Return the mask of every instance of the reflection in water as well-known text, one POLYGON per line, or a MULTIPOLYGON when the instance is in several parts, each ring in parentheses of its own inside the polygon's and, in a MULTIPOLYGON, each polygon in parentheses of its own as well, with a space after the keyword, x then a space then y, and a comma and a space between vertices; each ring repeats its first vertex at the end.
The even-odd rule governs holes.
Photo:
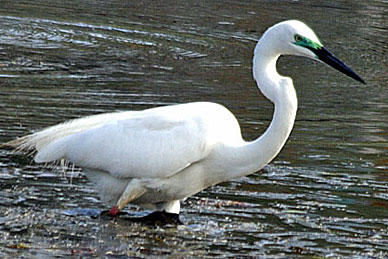
MULTIPOLYGON (((93 218, 104 206, 91 186, 77 169, 69 169, 64 175, 60 167, 51 170, 36 166, 23 156, 11 155, 10 150, 0 149, 0 229, 1 255, 8 256, 104 256, 136 256, 171 255, 185 257, 215 256, 234 257, 243 256, 282 257, 299 254, 310 256, 336 257, 340 256, 387 257, 388 222, 387 147, 388 110, 386 85, 387 41, 387 5, 383 0, 319 3, 315 1, 277 1, 253 3, 231 2, 227 4, 202 1, 195 4, 183 1, 179 3, 129 2, 90 3, 74 0, 71 4, 54 0, 51 7, 38 1, 32 5, 9 1, 0 7, 0 137, 2 142, 68 119, 99 113, 119 110, 140 109, 168 104, 202 100, 219 102, 230 108, 240 121, 245 139, 253 139, 263 132, 271 119, 273 106, 256 90, 251 74, 252 48, 265 28, 281 20, 295 18, 303 20, 314 29, 328 47, 366 79, 368 85, 362 86, 323 66, 304 59, 283 57, 278 67, 281 72, 294 78, 300 104, 295 127, 288 143, 274 162, 259 173, 210 188, 185 201, 182 207, 184 226, 156 228, 127 223, 124 218, 113 220, 93 218)), ((132 206, 126 211, 132 216, 143 215, 144 211, 132 206)))

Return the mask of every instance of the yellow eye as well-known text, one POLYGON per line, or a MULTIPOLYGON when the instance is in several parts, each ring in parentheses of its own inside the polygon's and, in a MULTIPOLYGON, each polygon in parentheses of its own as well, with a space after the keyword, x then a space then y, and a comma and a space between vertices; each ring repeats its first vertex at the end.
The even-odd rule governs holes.
POLYGON ((301 42, 303 40, 301 36, 297 34, 294 36, 295 41, 297 42, 301 42))

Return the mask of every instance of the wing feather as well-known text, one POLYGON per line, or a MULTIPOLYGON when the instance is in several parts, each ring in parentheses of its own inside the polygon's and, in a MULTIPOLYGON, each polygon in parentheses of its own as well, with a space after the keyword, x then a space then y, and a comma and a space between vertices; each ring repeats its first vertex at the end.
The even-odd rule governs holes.
POLYGON ((120 116, 113 114, 110 119, 105 116, 104 121, 91 127, 57 139, 41 147, 35 158, 36 162, 47 162, 64 158, 81 167, 90 168, 106 171, 118 178, 168 177, 180 171, 191 164, 203 159, 210 152, 211 144, 209 132, 206 126, 208 122, 204 112, 198 111, 193 107, 180 105, 151 109, 120 116))

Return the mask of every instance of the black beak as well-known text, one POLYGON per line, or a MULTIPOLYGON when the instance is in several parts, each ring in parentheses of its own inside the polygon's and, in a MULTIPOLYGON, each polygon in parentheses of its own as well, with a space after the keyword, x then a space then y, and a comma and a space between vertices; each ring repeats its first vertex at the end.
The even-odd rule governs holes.
POLYGON ((326 48, 322 47, 317 49, 312 48, 308 48, 316 54, 319 60, 334 68, 339 71, 352 78, 364 84, 366 84, 364 80, 345 64, 340 60, 337 58, 330 52, 329 52, 326 48))

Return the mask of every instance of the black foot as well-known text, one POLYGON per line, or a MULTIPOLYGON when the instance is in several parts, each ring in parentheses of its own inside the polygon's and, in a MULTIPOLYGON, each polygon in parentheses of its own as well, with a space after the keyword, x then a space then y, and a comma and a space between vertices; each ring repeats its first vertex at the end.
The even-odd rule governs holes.
POLYGON ((177 225, 181 225, 183 224, 179 217, 179 214, 164 212, 166 211, 156 211, 142 217, 129 217, 127 213, 123 212, 120 211, 116 216, 112 216, 109 214, 109 210, 105 210, 100 213, 99 217, 107 219, 107 218, 111 219, 114 218, 118 216, 123 216, 119 218, 122 220, 138 223, 141 223, 146 225, 157 226, 161 226, 169 224, 177 225))
POLYGON ((129 218, 125 219, 134 222, 142 223, 148 225, 162 226, 168 224, 179 225, 183 224, 179 217, 179 214, 164 212, 166 211, 155 211, 157 212, 153 212, 148 215, 142 217, 134 218, 129 218))

